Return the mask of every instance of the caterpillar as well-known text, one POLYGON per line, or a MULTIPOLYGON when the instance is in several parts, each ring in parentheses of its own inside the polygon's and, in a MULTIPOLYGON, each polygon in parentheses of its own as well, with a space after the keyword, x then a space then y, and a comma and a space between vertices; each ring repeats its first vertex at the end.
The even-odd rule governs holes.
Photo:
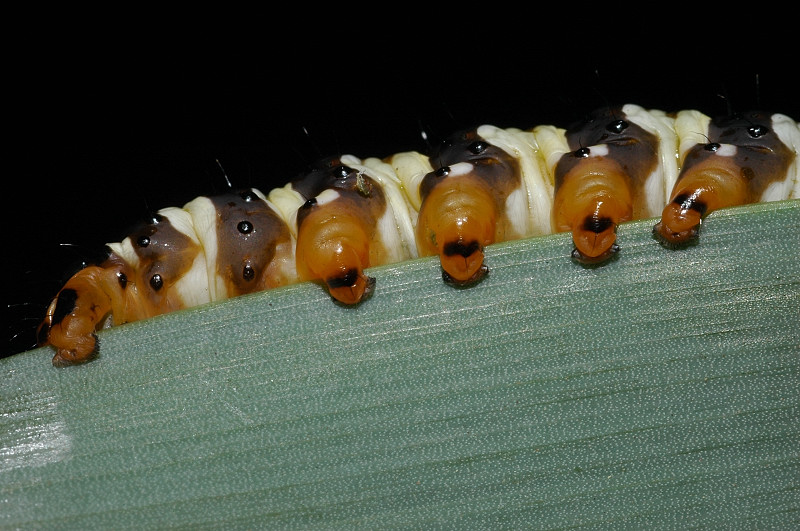
POLYGON ((378 159, 343 155, 323 159, 282 187, 265 194, 254 188, 208 197, 198 197, 181 207, 162 208, 119 242, 106 244, 107 258, 76 272, 53 298, 37 331, 37 343, 55 348, 54 366, 81 364, 95 358, 99 347, 97 330, 201 304, 304 281, 320 282, 335 301, 348 305, 360 303, 376 289, 376 281, 363 272, 369 267, 424 256, 439 256, 444 281, 465 288, 483 279, 489 270, 483 250, 492 243, 559 232, 572 232, 571 259, 584 266, 603 265, 620 252, 615 230, 623 222, 660 216, 652 235, 667 249, 695 243, 703 219, 715 210, 740 204, 800 197, 800 126, 786 115, 754 111, 712 118, 694 109, 670 113, 628 104, 598 109, 567 129, 545 124, 526 130, 483 125, 454 133, 428 154, 409 151, 378 159))

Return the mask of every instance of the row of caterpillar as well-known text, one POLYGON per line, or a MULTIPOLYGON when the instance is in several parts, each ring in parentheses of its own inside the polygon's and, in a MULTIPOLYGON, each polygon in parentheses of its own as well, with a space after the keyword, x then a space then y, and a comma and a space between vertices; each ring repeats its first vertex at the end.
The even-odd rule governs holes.
POLYGON ((572 259, 583 264, 602 264, 617 252, 616 227, 626 221, 661 216, 652 233, 668 248, 684 245, 696 239, 702 219, 716 208, 800 197, 800 127, 788 116, 755 111, 712 119, 694 109, 670 114, 630 104, 596 110, 580 123, 565 129, 547 125, 525 130, 484 125, 452 135, 429 155, 409 151, 380 159, 345 155, 324 160, 288 184, 265 195, 254 189, 194 199, 182 208, 164 208, 120 242, 108 244, 108 258, 100 264, 87 266, 70 278, 52 301, 37 332, 37 342, 55 347, 54 366, 84 363, 97 355, 97 330, 188 307, 302 281, 321 281, 334 299, 348 305, 360 302, 373 291, 375 281, 364 273, 364 268, 438 254, 445 281, 464 287, 478 281, 487 273, 483 248, 497 242, 570 230, 573 240, 572 259))

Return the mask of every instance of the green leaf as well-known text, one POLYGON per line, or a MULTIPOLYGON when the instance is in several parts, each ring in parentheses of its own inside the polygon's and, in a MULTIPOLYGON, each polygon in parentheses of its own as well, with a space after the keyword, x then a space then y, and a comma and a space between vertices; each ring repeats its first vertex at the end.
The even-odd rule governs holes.
POLYGON ((353 528, 726 528, 791 528, 800 522, 800 200, 755 205, 715 212, 704 222, 698 246, 676 251, 664 249, 650 235, 653 219, 619 227, 620 256, 613 263, 590 269, 570 262, 571 239, 565 234, 494 245, 487 250, 488 278, 468 290, 444 285, 436 258, 371 269, 378 282, 375 296, 353 309, 334 304, 318 284, 301 284, 171 314, 101 332, 101 358, 84 366, 57 369, 50 365, 51 349, 39 349, 0 360, 0 528, 353 528))

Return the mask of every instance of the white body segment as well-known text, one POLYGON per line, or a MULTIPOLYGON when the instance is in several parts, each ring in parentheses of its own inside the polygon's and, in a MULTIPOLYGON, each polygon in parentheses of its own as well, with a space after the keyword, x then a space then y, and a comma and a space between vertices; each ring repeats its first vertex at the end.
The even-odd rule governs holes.
MULTIPOLYGON (((425 176, 434 170, 430 162, 428 157, 417 152, 402 152, 389 157, 388 162, 397 176, 406 199, 412 212, 416 214, 420 209, 422 201, 420 194, 420 185, 425 176)), ((413 227, 416 226, 416 215, 411 217, 413 227)))
POLYGON ((784 144, 795 152, 795 159, 788 172, 786 178, 783 183, 778 185, 772 190, 772 186, 767 189, 761 200, 764 201, 770 201, 788 199, 796 199, 800 198, 800 125, 789 117, 780 113, 772 115, 773 123, 773 128, 778 136, 784 144))
POLYGON ((522 175, 522 189, 510 196, 506 206, 508 217, 517 231, 517 239, 551 233, 551 215, 553 191, 553 181, 547 173, 546 164, 535 136, 532 132, 512 128, 502 129, 493 126, 485 125, 478 128, 477 133, 490 143, 504 150, 518 161, 522 175))
POLYGON ((223 300, 229 296, 226 286, 219 277, 217 265, 218 246, 216 226, 217 222, 216 210, 210 198, 200 196, 182 207, 190 214, 193 221, 195 234, 201 243, 205 261, 207 273, 206 277, 210 300, 223 300))
POLYGON ((675 132, 674 119, 659 110, 646 110, 638 105, 626 104, 622 109, 628 119, 646 131, 656 136, 659 140, 659 163, 657 168, 649 177, 645 185, 647 201, 647 217, 653 217, 660 214, 673 188, 679 173, 677 152, 678 146, 678 137, 675 132))
POLYGON ((412 216, 416 211, 412 209, 402 188, 402 183, 390 164, 375 158, 369 158, 362 161, 353 155, 346 155, 341 158, 342 163, 373 178, 380 184, 387 201, 387 209, 379 224, 379 233, 383 244, 388 253, 387 257, 390 264, 418 257, 417 253, 412 216))

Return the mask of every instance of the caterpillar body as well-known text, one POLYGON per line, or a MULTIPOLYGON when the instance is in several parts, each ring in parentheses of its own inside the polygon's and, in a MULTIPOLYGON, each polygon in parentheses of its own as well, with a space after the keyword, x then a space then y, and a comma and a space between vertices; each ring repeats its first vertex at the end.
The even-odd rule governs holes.
POLYGON ((703 218, 716 209, 748 203, 800 197, 800 127, 788 116, 757 111, 713 119, 693 109, 670 114, 629 104, 596 110, 583 121, 566 129, 545 125, 526 130, 485 125, 453 134, 431 153, 403 152, 380 159, 345 155, 325 159, 283 187, 264 194, 255 188, 211 197, 198 197, 180 208, 165 207, 120 242, 108 244, 106 261, 85 267, 69 279, 50 304, 36 334, 38 343, 55 347, 54 366, 84 363, 97 355, 97 330, 179 309, 302 281, 320 281, 333 298, 345 304, 358 304, 375 289, 375 281, 364 273, 365 268, 425 256, 439 256, 445 281, 466 287, 485 276, 484 247, 496 242, 566 231, 572 232, 574 261, 585 264, 602 264, 617 252, 616 227, 627 221, 661 216, 652 233, 666 247, 682 246, 696 239, 703 218))

